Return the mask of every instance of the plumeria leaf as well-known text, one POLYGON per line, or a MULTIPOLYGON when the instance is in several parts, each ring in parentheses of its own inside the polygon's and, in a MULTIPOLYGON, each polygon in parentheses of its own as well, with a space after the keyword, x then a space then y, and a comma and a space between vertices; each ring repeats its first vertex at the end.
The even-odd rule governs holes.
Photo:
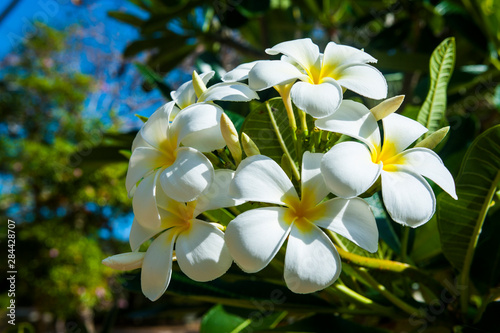
POLYGON ((441 128, 445 115, 447 99, 447 86, 453 71, 455 60, 455 42, 454 38, 447 38, 436 48, 432 54, 429 67, 430 69, 430 87, 427 97, 418 114, 417 120, 429 129, 426 136, 441 128))
POLYGON ((480 234, 492 200, 498 188, 500 181, 500 124, 480 135, 472 144, 465 155, 462 166, 456 181, 458 200, 456 201, 444 192, 439 196, 437 213, 439 229, 443 252, 448 261, 464 275, 468 276, 480 234))
POLYGON ((254 142, 258 146, 260 153, 269 157, 279 164, 286 148, 294 160, 296 160, 296 153, 292 138, 292 132, 289 126, 287 115, 281 98, 275 98, 268 101, 272 113, 268 112, 265 103, 261 104, 250 113, 247 118, 242 127, 242 131, 246 133, 254 142))

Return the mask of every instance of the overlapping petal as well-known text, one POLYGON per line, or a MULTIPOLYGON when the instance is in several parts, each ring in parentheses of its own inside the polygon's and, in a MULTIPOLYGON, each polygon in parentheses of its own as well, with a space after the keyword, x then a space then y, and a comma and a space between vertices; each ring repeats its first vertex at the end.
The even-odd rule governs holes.
POLYGON ((382 149, 386 150, 389 149, 393 156, 401 152, 421 136, 428 131, 427 128, 416 121, 401 115, 393 113, 382 119, 384 132, 384 138, 383 145, 386 146, 382 149))
POLYGON ((436 153, 429 149, 423 148, 413 148, 403 152, 394 159, 404 162, 404 165, 411 167, 413 171, 431 180, 449 194, 455 199, 457 198, 454 180, 448 169, 446 168, 441 159, 436 153))
POLYGON ((139 223, 135 218, 130 231, 129 238, 129 243, 131 247, 132 251, 137 251, 142 244, 163 230, 161 227, 155 228, 147 228, 139 224, 139 223))
POLYGON ((270 61, 260 61, 253 67, 248 76, 250 88, 257 91, 263 90, 278 85, 284 85, 293 82, 298 79, 308 80, 307 75, 304 74, 298 69, 290 63, 277 60, 272 60, 270 61))
POLYGON ((291 229, 286 249, 284 279, 289 289, 296 293, 311 293, 325 288, 334 282, 339 276, 341 272, 341 262, 340 257, 332 242, 319 228, 312 224, 308 226, 301 228, 294 225, 291 229))
POLYGON ((224 75, 222 78, 222 81, 227 82, 233 82, 240 81, 248 79, 248 75, 250 71, 259 61, 252 61, 254 62, 245 63, 238 66, 224 75))
POLYGON ((329 80, 324 80, 324 82, 320 84, 312 84, 308 82, 296 82, 291 89, 291 97, 294 103, 299 109, 303 110, 307 113, 316 118, 321 118, 332 114, 339 106, 342 99, 342 90, 338 83, 335 80, 331 79, 329 80))
POLYGON ((112 256, 107 258, 102 261, 103 264, 114 269, 126 271, 127 270, 131 270, 136 269, 141 267, 145 254, 144 252, 128 252, 112 256))
POLYGON ((370 63, 374 63, 378 61, 375 58, 363 51, 350 46, 343 45, 337 44, 333 42, 329 42, 326 47, 324 53, 322 67, 322 74, 326 75, 330 75, 337 68, 343 66, 347 66, 353 64, 370 63))
POLYGON ((143 126, 139 132, 142 138, 150 145, 158 149, 160 148, 162 142, 167 139, 167 133, 169 125, 169 118, 172 111, 175 105, 173 101, 165 104, 154 112, 149 118, 143 126))
MULTIPOLYGON (((197 97, 194 88, 192 80, 186 82, 180 86, 177 90, 171 93, 172 100, 182 109, 183 109, 195 103, 196 103, 197 97)), ((202 80, 205 85, 207 84, 209 80, 213 77, 215 73, 213 70, 209 72, 199 74, 199 76, 202 80)))
POLYGON ((154 173, 152 173, 140 182, 135 191, 132 203, 134 213, 138 222, 142 225, 149 228, 156 228, 160 226, 161 222, 160 216, 157 205, 156 199, 157 185, 156 187, 157 180, 161 172, 161 169, 154 173))
POLYGON ((177 156, 175 162, 161 173, 160 180, 163 191, 171 198, 177 201, 184 202, 193 201, 207 189, 213 181, 214 171, 212 164, 204 155, 197 150, 189 147, 177 148, 177 156))
POLYGON ((259 271, 269 264, 283 244, 289 232, 291 225, 284 221, 286 209, 279 207, 271 207, 267 208, 260 208, 247 211, 237 216, 234 220, 229 223, 225 233, 225 240, 228 248, 235 262, 246 272, 252 273, 259 271))
POLYGON ((373 66, 365 64, 358 64, 354 65, 351 65, 347 67, 341 67, 333 72, 333 76, 341 86, 353 91, 363 96, 374 99, 382 99, 387 97, 387 92, 388 90, 387 83, 382 73, 373 66))
POLYGON ((198 220, 191 220, 189 229, 180 233, 176 241, 176 256, 180 268, 187 276, 196 281, 204 282, 213 280, 219 277, 227 271, 232 263, 232 259, 224 242, 224 233, 216 227, 204 221, 198 220))
POLYGON ((312 68, 319 68, 321 64, 320 54, 318 46, 312 42, 311 38, 304 38, 280 43, 272 47, 273 48, 266 49, 266 53, 272 55, 283 54, 291 58, 301 66, 304 70, 308 70, 312 68))
POLYGON ((382 169, 382 165, 373 163, 371 154, 369 150, 364 144, 356 142, 344 142, 331 148, 324 156, 321 163, 321 171, 328 187, 332 193, 344 198, 351 198, 360 195, 370 188, 378 178, 382 169))
POLYGON ((231 170, 223 169, 215 170, 214 179, 210 187, 201 195, 196 199, 197 203, 196 207, 194 211, 194 216, 196 216, 203 212, 220 208, 236 206, 244 203, 244 200, 237 200, 231 196, 228 190, 233 179, 235 172, 231 170))
POLYGON ((316 205, 324 199, 329 192, 325 182, 321 173, 320 165, 324 154, 305 152, 303 156, 302 164, 301 179, 302 184, 301 191, 301 199, 311 203, 312 205, 316 205))
POLYGON ((324 217, 313 222, 318 226, 328 229, 343 236, 357 245, 372 253, 377 251, 378 247, 378 230, 375 218, 368 204, 363 200, 359 198, 348 199, 336 198, 320 204, 325 210, 324 217))
POLYGON ((390 172, 382 171, 381 175, 382 181, 382 193, 384 204, 389 214, 393 220, 401 224, 412 227, 417 227, 430 220, 435 211, 436 201, 434 194, 431 187, 423 177, 403 167, 399 167, 399 170, 390 172))
POLYGON ((166 290, 170 281, 172 270, 173 249, 178 230, 174 228, 165 231, 153 241, 147 251, 142 264, 141 281, 141 288, 145 296, 154 301, 158 299, 166 290))
POLYGON ((126 188, 129 194, 137 183, 140 180, 150 172, 155 169, 164 165, 165 158, 164 154, 160 151, 154 148, 146 147, 137 147, 132 154, 129 161, 129 165, 126 177, 126 188))
POLYGON ((285 205, 284 198, 288 196, 298 197, 293 185, 288 177, 278 164, 268 157, 261 155, 256 155, 247 158, 240 164, 236 172, 236 175, 230 187, 230 194, 235 198, 247 201, 257 201, 285 205))
POLYGON ((256 92, 251 89, 248 85, 242 83, 236 82, 222 82, 214 85, 210 87, 200 95, 198 101, 199 103, 204 102, 215 101, 213 100, 225 101, 244 102, 259 98, 256 92))

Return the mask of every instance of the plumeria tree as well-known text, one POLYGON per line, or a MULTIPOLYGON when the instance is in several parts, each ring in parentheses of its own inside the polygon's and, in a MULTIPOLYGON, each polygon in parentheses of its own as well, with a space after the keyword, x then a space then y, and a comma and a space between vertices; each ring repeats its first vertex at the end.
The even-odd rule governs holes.
POLYGON ((170 94, 173 100, 160 108, 147 119, 133 142, 127 176, 127 192, 133 199, 134 223, 130 233, 131 251, 104 259, 103 264, 119 270, 140 269, 141 290, 146 297, 155 302, 166 291, 223 304, 212 309, 203 320, 202 330, 209 331, 212 324, 219 322, 218 332, 273 330, 295 331, 306 324, 306 331, 317 331, 314 325, 328 324, 346 331, 373 331, 357 318, 375 317, 371 324, 381 326, 384 318, 391 318, 394 331, 423 331, 439 317, 439 325, 446 327, 465 324, 486 325, 482 319, 496 306, 498 273, 492 269, 493 282, 487 289, 477 280, 471 281, 473 257, 480 248, 478 240, 500 178, 499 126, 492 128, 474 142, 465 158, 458 178, 454 178, 437 153, 448 133, 442 106, 446 101, 441 87, 446 87, 454 65, 454 39, 446 39, 434 52, 431 59, 431 89, 419 112, 411 117, 397 112, 405 96, 389 96, 385 78, 373 65, 377 60, 365 51, 330 42, 323 52, 309 38, 281 42, 265 51, 276 60, 260 60, 240 65, 222 77, 223 82, 209 85, 213 72, 193 73, 192 79, 170 94), (420 268, 408 255, 409 243, 425 240, 425 235, 415 240, 415 227, 439 234, 444 255, 456 270, 443 277, 420 268), (217 101, 249 102, 252 108, 239 132, 217 101), (346 89, 374 101, 370 109, 358 100, 343 98, 346 89), (264 100, 262 92, 275 89, 280 97, 264 100), (235 306, 254 310, 245 314, 233 310, 235 306), (439 229, 425 228, 437 220, 439 229))

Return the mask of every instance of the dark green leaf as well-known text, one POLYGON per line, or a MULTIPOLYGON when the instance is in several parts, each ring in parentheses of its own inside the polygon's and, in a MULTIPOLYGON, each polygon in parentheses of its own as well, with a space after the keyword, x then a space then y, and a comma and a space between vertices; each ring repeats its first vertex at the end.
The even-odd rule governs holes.
POLYGON ((143 20, 133 15, 126 13, 118 11, 111 11, 107 13, 109 14, 108 15, 122 22, 138 27, 142 25, 143 24, 143 20))
POLYGON ((135 65, 138 70, 143 76, 146 82, 151 85, 157 87, 165 98, 170 99, 170 93, 172 89, 166 84, 160 76, 149 67, 145 65, 139 63, 135 63, 135 65))

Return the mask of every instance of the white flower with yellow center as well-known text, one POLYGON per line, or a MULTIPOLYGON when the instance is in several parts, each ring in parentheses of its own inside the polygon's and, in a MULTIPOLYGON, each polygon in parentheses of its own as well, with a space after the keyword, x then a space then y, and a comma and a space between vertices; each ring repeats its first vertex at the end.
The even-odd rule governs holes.
POLYGON ((281 206, 259 208, 247 211, 237 216, 227 227, 225 238, 227 246, 236 263, 247 273, 257 272, 267 266, 287 239, 285 261, 284 278, 289 289, 297 293, 310 293, 327 287, 337 279, 341 271, 341 263, 339 255, 331 240, 320 228, 326 228, 343 236, 370 252, 376 252, 378 245, 378 233, 375 219, 367 203, 360 198, 348 199, 337 198, 322 202, 328 192, 320 172, 320 164, 323 154, 314 154, 307 152, 303 155, 302 172, 302 188, 300 197, 284 171, 271 159, 262 155, 257 155, 246 158, 239 166, 230 188, 230 193, 237 199, 274 204, 281 206))
POLYGON ((159 298, 167 288, 171 279, 173 257, 176 258, 180 268, 188 277, 196 281, 203 282, 218 278, 228 270, 232 263, 232 259, 224 242, 224 234, 219 225, 195 218, 204 211, 237 205, 243 203, 228 196, 227 189, 234 175, 234 171, 228 170, 217 170, 212 184, 207 192, 194 201, 187 203, 182 203, 172 200, 158 189, 158 208, 161 218, 161 223, 158 227, 154 221, 142 221, 138 223, 138 215, 134 221, 130 235, 130 244, 133 252, 113 256, 106 259, 102 263, 116 269, 126 270, 142 267, 141 278, 141 285, 143 293, 153 301, 159 298), (135 252, 139 249, 140 245, 158 234, 145 253, 135 252))
POLYGON ((343 142, 336 145, 326 153, 321 163, 321 170, 328 187, 334 194, 346 198, 358 196, 368 190, 381 176, 382 197, 386 208, 393 220, 407 226, 416 227, 428 221, 435 213, 436 199, 432 189, 424 177, 429 178, 449 194, 456 199, 455 185, 452 176, 436 153, 429 149, 420 147, 404 150, 428 130, 419 123, 398 114, 391 114, 382 119, 384 137, 382 141, 376 118, 363 104, 346 100, 335 114, 316 121, 316 125, 319 129, 345 134, 362 142, 343 142))
POLYGON ((387 84, 383 75, 375 68, 367 63, 376 63, 377 60, 365 52, 351 47, 337 44, 333 42, 328 43, 323 54, 319 52, 318 46, 313 43, 311 39, 307 38, 284 42, 276 45, 265 52, 271 55, 283 54, 281 60, 259 61, 241 65, 225 75, 223 79, 227 81, 236 81, 248 78, 250 87, 257 91, 273 87, 277 89, 287 105, 287 101, 290 97, 294 104, 300 109, 316 118, 321 118, 333 113, 338 107, 343 97, 342 87, 353 91, 363 96, 375 99, 385 98, 387 94, 387 84))

